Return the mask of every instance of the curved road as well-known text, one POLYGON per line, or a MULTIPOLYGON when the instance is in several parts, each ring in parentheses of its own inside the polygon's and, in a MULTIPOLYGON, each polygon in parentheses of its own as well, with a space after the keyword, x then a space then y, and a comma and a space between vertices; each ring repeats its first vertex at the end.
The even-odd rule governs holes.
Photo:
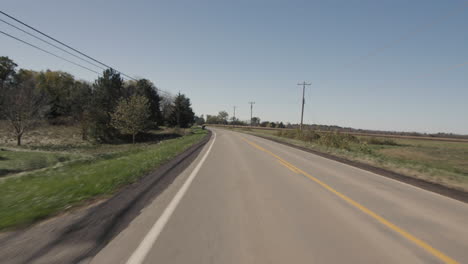
POLYGON ((351 263, 468 263, 468 205, 406 184, 267 140, 226 130, 213 129, 215 135, 193 163, 123 231, 90 262, 95 263, 126 263, 130 264, 149 263, 351 263))

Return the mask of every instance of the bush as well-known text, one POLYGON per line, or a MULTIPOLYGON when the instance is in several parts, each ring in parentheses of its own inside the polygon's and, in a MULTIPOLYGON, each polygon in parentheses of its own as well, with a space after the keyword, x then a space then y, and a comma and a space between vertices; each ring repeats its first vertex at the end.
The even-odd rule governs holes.
POLYGON ((367 143, 365 142, 361 144, 359 144, 359 152, 366 154, 372 154, 372 149, 370 148, 369 147, 367 143))
POLYGON ((277 136, 282 137, 293 139, 297 138, 298 130, 278 130, 276 133, 277 136))
POLYGON ((327 147, 344 149, 349 150, 351 150, 350 145, 350 143, 360 143, 358 138, 352 135, 335 132, 336 133, 326 133, 320 138, 319 143, 320 144, 327 147))
POLYGON ((398 146, 399 144, 393 140, 391 139, 381 139, 373 137, 369 139, 368 139, 367 143, 369 144, 376 145, 383 145, 398 146))
POLYGON ((275 134, 278 136, 292 139, 296 139, 308 142, 319 140, 321 136, 319 134, 312 130, 303 130, 305 131, 297 130, 280 130, 275 134))
POLYGON ((39 156, 34 156, 29 159, 25 161, 25 167, 28 168, 33 169, 31 170, 43 168, 48 166, 48 162, 46 157, 45 156, 41 156, 37 155, 39 156))
POLYGON ((312 130, 308 130, 302 131, 298 130, 298 135, 297 137, 301 140, 309 142, 315 141, 320 139, 321 137, 319 134, 312 130))

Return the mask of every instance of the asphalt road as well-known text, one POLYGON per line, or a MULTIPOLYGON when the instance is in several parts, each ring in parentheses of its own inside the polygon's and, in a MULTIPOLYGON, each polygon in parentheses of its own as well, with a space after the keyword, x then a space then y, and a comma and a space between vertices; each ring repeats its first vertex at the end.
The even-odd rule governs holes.
POLYGON ((468 204, 464 203, 396 181, 286 146, 256 137, 220 129, 213 129, 215 135, 193 163, 122 232, 92 259, 91 263, 204 263, 419 263, 468 263, 468 204))

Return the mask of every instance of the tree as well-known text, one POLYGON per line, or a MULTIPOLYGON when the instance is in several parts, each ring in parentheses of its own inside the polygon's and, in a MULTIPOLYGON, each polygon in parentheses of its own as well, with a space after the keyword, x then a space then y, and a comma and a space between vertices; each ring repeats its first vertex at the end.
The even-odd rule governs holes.
POLYGON ((149 103, 150 111, 150 121, 152 122, 151 126, 157 128, 158 125, 162 125, 163 121, 163 117, 161 111, 161 98, 159 94, 155 85, 150 81, 146 79, 141 79, 137 81, 128 81, 126 87, 127 98, 132 95, 139 95, 144 96, 148 99, 149 103))
POLYGON ((86 82, 82 81, 76 81, 70 93, 70 102, 71 106, 70 110, 71 112, 71 116, 74 121, 79 123, 81 130, 81 135, 83 140, 88 140, 88 131, 90 127, 91 117, 92 88, 90 84, 86 82))
POLYGON ((270 128, 275 128, 276 127, 276 123, 272 122, 270 122, 269 125, 270 128))
POLYGON ((128 134, 132 135, 132 141, 134 145, 135 139, 136 134, 144 130, 148 125, 148 121, 151 116, 150 109, 150 105, 149 101, 146 97, 138 95, 134 95, 127 99, 122 97, 118 104, 115 111, 111 115, 112 117, 111 122, 112 126, 118 130, 123 134, 128 134))
POLYGON ((177 126, 181 128, 185 128, 189 127, 193 124, 194 120, 194 113, 191 107, 190 99, 184 95, 179 93, 175 98, 172 106, 171 111, 168 122, 170 126, 177 126))
POLYGON ((280 122, 277 127, 280 128, 285 128, 285 124, 284 126, 283 122, 280 122))
POLYGON ((218 124, 219 122, 218 117, 216 116, 211 115, 207 115, 206 118, 206 123, 209 124, 218 124))
POLYGON ((9 81, 11 82, 12 81, 14 77, 16 72, 15 69, 18 65, 12 60, 7 57, 1 55, 0 60, 0 89, 4 89, 4 84, 9 81))
POLYGON ((93 136, 100 141, 109 141, 116 137, 117 132, 113 126, 111 126, 111 114, 115 109, 119 101, 123 94, 123 81, 119 73, 118 73, 112 69, 108 69, 103 72, 103 75, 96 80, 93 86, 93 99, 91 108, 92 128, 93 136))
POLYGON ((205 124, 205 120, 203 115, 199 116, 201 117, 195 116, 194 120, 195 118, 195 124, 200 126, 205 124))
POLYGON ((75 83, 74 77, 70 74, 65 72, 57 71, 53 71, 47 70, 47 71, 39 73, 37 77, 37 85, 40 90, 46 94, 49 100, 50 109, 47 115, 48 119, 53 120, 52 122, 56 122, 55 118, 68 117, 71 115, 71 109, 72 105, 71 100, 71 92, 74 87, 75 83))
POLYGON ((1 117, 3 106, 7 102, 5 101, 6 97, 6 92, 7 86, 11 85, 12 81, 13 81, 16 74, 15 68, 17 67, 17 64, 7 57, 2 56, 1 58, 0 56, 0 117, 1 117))
POLYGON ((222 123, 223 124, 227 124, 229 114, 225 111, 220 111, 218 114, 218 122, 222 123))
POLYGON ((252 126, 258 126, 260 123, 260 118, 258 117, 252 117, 251 124, 252 122, 252 126))
POLYGON ((174 99, 172 96, 166 95, 162 95, 161 97, 160 106, 162 119, 161 124, 164 124, 169 125, 170 113, 171 115, 174 99))
POLYGON ((264 121, 260 123, 260 127, 267 127, 268 126, 270 122, 268 121, 264 121))
POLYGON ((7 89, 4 94, 5 98, 8 103, 4 105, 3 113, 5 117, 9 122, 12 128, 14 134, 17 140, 17 145, 20 146, 23 135, 33 127, 44 115, 47 110, 47 101, 45 95, 39 92, 36 86, 34 77, 26 71, 20 71, 19 78, 15 80, 15 84, 7 89))

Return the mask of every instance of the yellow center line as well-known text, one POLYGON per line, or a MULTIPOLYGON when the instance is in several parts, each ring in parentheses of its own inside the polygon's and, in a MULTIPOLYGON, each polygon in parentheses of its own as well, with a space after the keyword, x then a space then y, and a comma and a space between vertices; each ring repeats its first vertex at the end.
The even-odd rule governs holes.
POLYGON ((440 251, 434 248, 425 242, 421 240, 377 214, 371 210, 362 205, 343 194, 334 189, 325 183, 316 178, 304 171, 303 171, 270 151, 265 149, 258 145, 244 138, 241 138, 245 141, 252 146, 274 157, 284 165, 293 170, 305 176, 339 197, 362 212, 368 215, 376 220, 385 226, 396 232, 415 244, 422 248, 432 255, 439 259, 445 263, 450 264, 458 264, 458 262, 444 254, 440 251))
POLYGON ((296 169, 292 167, 288 164, 280 160, 277 160, 278 162, 279 163, 290 170, 297 174, 300 174, 300 172, 296 170, 296 169))

